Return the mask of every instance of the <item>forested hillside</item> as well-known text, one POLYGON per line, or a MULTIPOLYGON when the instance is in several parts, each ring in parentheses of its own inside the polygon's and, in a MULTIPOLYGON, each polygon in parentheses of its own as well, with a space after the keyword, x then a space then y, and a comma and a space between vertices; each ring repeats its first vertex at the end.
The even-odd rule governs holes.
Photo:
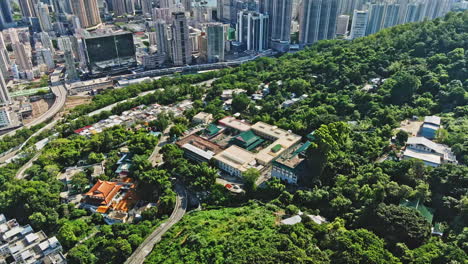
MULTIPOLYGON (((321 41, 303 51, 274 58, 262 58, 238 67, 200 74, 165 77, 155 81, 107 91, 95 97, 91 103, 77 107, 51 131, 37 137, 33 142, 57 132, 57 136, 43 149, 24 179, 14 179, 18 169, 37 153, 31 151, 15 162, 0 168, 0 212, 51 236, 56 235, 65 249, 69 263, 123 263, 141 243, 145 237, 169 215, 175 203, 172 178, 184 184, 190 192, 201 194, 202 210, 189 213, 163 237, 148 259, 148 263, 450 263, 466 263, 468 248, 468 84, 468 13, 451 13, 445 18, 386 29, 374 35, 352 41, 337 40, 321 41), (267 122, 304 136, 315 130, 314 139, 307 153, 307 161, 311 168, 298 191, 274 179, 269 181, 264 188, 256 187, 253 179, 245 195, 232 196, 223 186, 214 183, 218 172, 209 164, 193 164, 184 158, 182 150, 171 143, 162 148, 164 164, 154 169, 148 159, 159 139, 148 134, 146 128, 113 127, 90 137, 75 135, 74 130, 140 105, 158 104, 167 105, 186 99, 193 101, 193 108, 177 118, 163 113, 147 126, 163 132, 172 123, 171 135, 180 135, 190 125, 189 120, 200 111, 211 113, 216 119, 239 112, 242 120, 267 122), (160 207, 145 211, 139 224, 104 225, 103 217, 61 202, 60 193, 67 189, 56 177, 67 168, 81 163, 92 164, 106 160, 106 170, 94 179, 88 170, 73 177, 71 183, 80 194, 99 179, 106 180, 115 177, 120 148, 125 145, 135 154, 129 176, 139 182, 139 190, 145 200, 157 203, 160 207), (402 144, 399 139, 390 147, 390 142, 402 120, 434 114, 441 116, 444 128, 435 140, 451 147, 460 164, 445 164, 437 168, 428 167, 415 160, 393 161, 402 144), (297 214, 300 210, 306 215, 321 215, 330 222, 318 226, 305 215, 301 223, 291 226, 279 225, 281 219, 297 214), (404 200, 415 201, 433 210, 433 218, 430 222, 418 210, 400 205, 404 200), (241 88, 247 92, 234 95, 232 109, 225 108, 220 96, 224 90, 241 88), (103 107, 136 96, 142 91, 158 91, 118 104, 111 110, 91 117, 86 114, 103 107), (253 101, 250 96, 268 82, 270 94, 261 100, 253 101), (280 106, 293 96, 305 98, 288 107, 280 106), (444 231, 442 236, 430 235, 435 222, 444 231), (375 77, 379 81, 368 90, 368 85, 375 77), (213 80, 211 86, 197 84, 213 80), (389 156, 389 160, 381 162, 379 158, 389 156), (76 244, 87 236, 86 242, 76 244)), ((0 149, 6 150, 19 144, 34 131, 24 131, 16 140, 9 138, 0 143, 0 149)))
POLYGON ((466 263, 468 248, 468 171, 467 165, 468 137, 468 72, 466 63, 468 55, 468 13, 452 13, 442 19, 390 28, 371 36, 351 41, 322 41, 303 51, 275 59, 264 58, 242 66, 217 80, 208 94, 208 105, 200 104, 191 114, 203 109, 219 118, 229 113, 222 109, 219 97, 224 89, 241 88, 247 90, 247 94, 235 95, 233 103, 233 112, 240 112, 245 119, 270 123, 303 135, 315 130, 316 140, 308 152, 308 160, 313 168, 305 183, 310 189, 287 193, 282 183, 271 181, 265 189, 249 192, 244 200, 222 198, 218 192, 212 192, 211 203, 241 206, 246 199, 260 199, 267 204, 250 205, 237 209, 224 209, 195 213, 187 216, 155 248, 147 263, 409 263, 466 263), (437 168, 428 167, 415 160, 375 162, 383 154, 395 155, 388 146, 395 129, 403 119, 433 114, 441 115, 445 129, 435 140, 451 146, 459 161, 459 165, 446 164, 437 168), (320 226, 308 221, 289 227, 278 225, 273 216, 283 213, 293 215, 298 209, 307 213, 324 215, 332 223, 320 226), (405 199, 419 202, 432 209, 434 214, 433 224, 438 222, 444 231, 441 237, 431 235, 431 223, 417 210, 399 205, 405 199), (270 95, 254 104, 247 95, 255 93, 261 82, 269 83, 270 95), (291 93, 309 97, 287 108, 280 108, 281 103, 290 98, 291 93), (362 88, 373 78, 386 79, 370 90, 362 88))

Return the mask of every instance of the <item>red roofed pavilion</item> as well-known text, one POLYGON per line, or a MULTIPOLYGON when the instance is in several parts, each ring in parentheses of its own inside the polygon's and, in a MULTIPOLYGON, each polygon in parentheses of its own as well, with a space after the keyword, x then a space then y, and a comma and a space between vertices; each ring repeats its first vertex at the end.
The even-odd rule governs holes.
POLYGON ((99 206, 104 205, 109 205, 109 204, 120 189, 122 185, 119 185, 115 182, 104 181, 98 180, 98 181, 85 195, 84 193, 86 203, 97 205, 99 206))

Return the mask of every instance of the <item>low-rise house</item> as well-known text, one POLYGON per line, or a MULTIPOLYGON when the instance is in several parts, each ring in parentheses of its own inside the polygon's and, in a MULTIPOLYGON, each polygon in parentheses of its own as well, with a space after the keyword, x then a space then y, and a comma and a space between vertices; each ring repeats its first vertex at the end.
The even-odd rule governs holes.
POLYGON ((192 122, 195 124, 208 124, 213 121, 213 115, 208 113, 202 112, 201 112, 197 114, 192 118, 192 122))
POLYGON ((20 226, 15 219, 7 221, 4 215, 0 213, 0 263, 32 263, 36 264, 43 263, 66 264, 66 260, 62 253, 62 247, 56 237, 48 238, 43 231, 35 232, 29 225, 25 226, 20 226))
POLYGON ((436 143, 424 137, 409 137, 406 144, 406 148, 403 154, 403 159, 415 158, 423 161, 426 165, 430 166, 435 167, 439 166, 444 163, 450 163, 457 164, 458 162, 454 154, 448 146, 436 143))
POLYGON ((196 162, 207 162, 213 158, 216 154, 222 151, 222 149, 220 146, 205 139, 192 134, 180 140, 176 143, 179 147, 183 149, 185 157, 196 162))
POLYGON ((426 138, 430 139, 434 139, 436 136, 437 132, 441 127, 441 118, 437 116, 426 116, 423 124, 421 127, 421 135, 426 138))

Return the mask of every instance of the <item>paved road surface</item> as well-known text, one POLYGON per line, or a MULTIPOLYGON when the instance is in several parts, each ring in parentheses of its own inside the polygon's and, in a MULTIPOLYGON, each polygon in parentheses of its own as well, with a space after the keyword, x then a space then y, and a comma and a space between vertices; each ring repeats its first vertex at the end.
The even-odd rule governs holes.
MULTIPOLYGON (((51 75, 50 80, 52 85, 51 90, 56 96, 54 103, 51 108, 30 123, 26 124, 24 127, 28 128, 42 123, 56 115, 63 107, 65 104, 67 96, 67 91, 63 84, 60 81, 60 73, 63 69, 63 67, 58 67, 51 75)), ((7 135, 11 135, 15 134, 17 129, 16 129, 0 136, 1 138, 7 135)))
POLYGON ((19 169, 15 177, 18 179, 23 179, 25 176, 25 171, 32 166, 34 161, 36 161, 41 154, 41 152, 39 152, 25 164, 19 169))
POLYGON ((146 258, 152 250, 155 244, 159 242, 164 234, 175 224, 182 219, 186 211, 188 202, 187 201, 187 194, 185 189, 183 186, 176 184, 175 188, 177 195, 176 203, 175 208, 169 219, 165 223, 161 224, 158 228, 154 230, 126 261, 125 264, 142 264, 146 258))

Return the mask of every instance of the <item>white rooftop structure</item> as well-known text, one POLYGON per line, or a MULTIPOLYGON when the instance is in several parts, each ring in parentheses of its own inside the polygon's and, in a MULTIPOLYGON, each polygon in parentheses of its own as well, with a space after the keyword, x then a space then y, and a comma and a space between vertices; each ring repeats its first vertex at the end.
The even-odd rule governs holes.
POLYGON ((443 163, 452 163, 456 164, 458 163, 454 154, 448 146, 441 144, 436 143, 424 137, 409 137, 406 144, 406 149, 403 154, 403 158, 412 158, 419 159, 423 161, 427 164, 431 166, 438 166, 443 163))
POLYGON ((281 220, 281 224, 288 225, 294 225, 299 223, 303 220, 302 219, 300 215, 295 215, 295 216, 285 219, 281 220))
POLYGON ((438 126, 440 126, 441 122, 441 118, 437 116, 426 116, 424 120, 424 123, 427 123, 432 124, 438 126))

